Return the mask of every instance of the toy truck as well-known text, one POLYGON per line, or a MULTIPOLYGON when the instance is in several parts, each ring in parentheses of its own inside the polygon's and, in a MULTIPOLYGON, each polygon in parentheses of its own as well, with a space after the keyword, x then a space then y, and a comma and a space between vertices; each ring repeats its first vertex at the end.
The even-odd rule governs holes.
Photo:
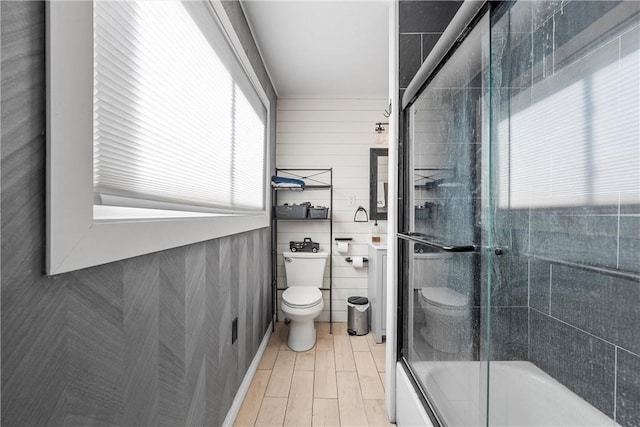
POLYGON ((290 241, 289 247, 291 252, 298 252, 296 251, 305 252, 310 252, 317 253, 319 250, 319 243, 313 242, 311 238, 305 237, 302 242, 298 241, 290 241))

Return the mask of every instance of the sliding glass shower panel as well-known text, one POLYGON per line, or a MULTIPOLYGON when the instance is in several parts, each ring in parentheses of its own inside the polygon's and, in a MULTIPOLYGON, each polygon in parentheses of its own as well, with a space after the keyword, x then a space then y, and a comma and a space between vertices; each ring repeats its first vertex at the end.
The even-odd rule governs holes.
POLYGON ((404 337, 402 354, 438 418, 448 425, 476 425, 484 423, 486 402, 486 367, 480 363, 480 252, 481 245, 479 228, 481 191, 480 175, 482 156, 481 150, 487 98, 486 73, 488 69, 488 42, 489 16, 481 19, 438 72, 427 84, 407 112, 409 143, 407 147, 406 165, 410 172, 407 185, 408 208, 404 214, 405 229, 399 233, 404 275, 403 303, 404 337))
POLYGON ((490 12, 461 33, 461 43, 453 48, 404 112, 406 124, 403 229, 398 233, 402 270, 401 284, 403 329, 401 354, 436 420, 445 425, 581 426, 590 425, 640 426, 640 205, 640 1, 537 0, 489 3, 490 12))
POLYGON ((489 227, 484 237, 501 249, 501 255, 488 257, 486 274, 490 285, 490 326, 487 345, 491 356, 489 425, 612 425, 614 421, 624 426, 640 425, 640 180, 640 3, 636 1, 509 1, 491 15, 491 167, 485 170, 486 181, 490 181, 489 227))

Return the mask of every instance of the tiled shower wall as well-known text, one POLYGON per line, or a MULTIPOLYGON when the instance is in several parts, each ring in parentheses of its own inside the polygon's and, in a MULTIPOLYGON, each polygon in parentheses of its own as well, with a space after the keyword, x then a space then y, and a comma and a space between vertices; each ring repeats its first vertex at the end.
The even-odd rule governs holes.
POLYGON ((451 0, 399 0, 399 77, 400 99, 411 80, 418 70, 461 5, 463 1, 451 0))
MULTIPOLYGON (((258 230, 50 277, 44 276, 45 222, 45 2, 2 1, 1 6, 2 76, 1 209, 2 424, 7 426, 70 425, 221 425, 232 401, 266 331, 271 318, 269 229, 258 230), (231 321, 238 316, 238 340, 231 344, 231 321)), ((237 2, 229 2, 224 5, 275 106, 275 98, 237 2)))
POLYGON ((597 210, 576 209, 530 210, 516 213, 512 231, 524 239, 519 242, 514 241, 513 251, 531 255, 513 257, 512 273, 503 282, 513 284, 512 296, 528 302, 527 313, 512 313, 492 320, 492 334, 498 334, 492 345, 499 345, 495 359, 529 360, 541 368, 623 426, 635 426, 640 424, 640 299, 639 260, 635 261, 635 270, 615 269, 598 271, 589 260, 606 258, 605 240, 627 242, 626 257, 640 257, 640 215, 603 214, 597 210), (573 255, 586 258, 564 265, 561 261, 573 255), (617 223, 627 223, 618 229, 617 223))
POLYGON ((495 261, 494 276, 499 279, 492 291, 492 305, 498 305, 505 297, 523 307, 492 319, 491 330, 499 338, 491 343, 498 351, 492 358, 529 360, 624 427, 640 425, 640 231, 640 74, 640 4, 636 2, 574 2, 521 2, 510 8, 510 15, 494 22, 492 33, 494 104, 493 120, 501 130, 509 123, 509 131, 494 132, 493 151, 498 154, 494 165, 496 242, 506 248, 507 255, 495 261))
MULTIPOLYGON (((495 243, 505 249, 504 255, 492 263, 491 316, 491 360, 529 360, 623 426, 640 426, 640 271, 640 145, 640 130, 637 123, 640 82, 636 71, 633 80, 623 87, 615 79, 607 79, 606 93, 621 106, 616 114, 631 117, 628 131, 635 132, 635 144, 629 152, 618 150, 619 159, 635 159, 635 166, 617 178, 605 182, 636 183, 634 187, 619 195, 606 194, 607 203, 577 203, 571 197, 581 194, 578 185, 572 189, 570 200, 562 207, 541 207, 536 202, 508 210, 495 210, 495 243)), ((520 34, 531 39, 511 48, 514 77, 525 76, 524 82, 534 81, 540 72, 543 79, 553 75, 553 49, 564 44, 595 21, 602 25, 616 13, 637 19, 639 3, 629 2, 616 12, 619 2, 589 2, 589 13, 579 1, 522 2, 536 6, 548 14, 540 23, 539 35, 530 35, 528 29, 520 34), (531 62, 537 66, 529 73, 531 62)), ((434 3, 441 7, 449 2, 420 2, 400 1, 400 87, 405 88, 426 56, 423 51, 429 18, 434 3)), ((532 143, 530 156, 550 161, 535 163, 529 184, 539 194, 547 195, 542 190, 576 177, 565 173, 554 146, 545 146, 545 141, 538 139, 532 143)), ((636 26, 576 66, 583 70, 595 63, 616 64, 615 60, 639 63, 640 29, 636 26)), ((511 195, 521 201, 530 197, 520 190, 511 195)), ((576 124, 559 116, 558 120, 568 127, 576 124)), ((577 149, 567 159, 580 155, 577 149)), ((610 143, 598 147, 618 143, 614 137, 610 143)), ((586 41, 583 33, 577 40, 586 41)))

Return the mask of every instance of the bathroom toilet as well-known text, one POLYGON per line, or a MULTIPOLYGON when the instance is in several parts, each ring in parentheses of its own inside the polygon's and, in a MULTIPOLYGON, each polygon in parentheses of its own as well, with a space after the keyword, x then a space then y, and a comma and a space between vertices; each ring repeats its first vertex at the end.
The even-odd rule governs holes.
POLYGON ((323 298, 321 290, 325 267, 328 256, 328 252, 283 252, 287 288, 282 295, 281 308, 285 317, 290 320, 288 344, 289 348, 299 352, 309 350, 315 345, 316 335, 314 320, 321 312, 324 306, 323 298))
POLYGON ((469 345, 470 315, 470 310, 466 296, 452 289, 445 287, 423 287, 420 291, 420 302, 425 314, 425 326, 421 329, 421 333, 427 343, 436 351, 448 354, 457 354, 465 352, 469 345))
POLYGON ((469 300, 467 296, 449 287, 450 270, 451 254, 443 252, 435 251, 436 252, 414 253, 415 269, 415 275, 414 282, 419 289, 418 297, 420 306, 423 310, 425 323, 420 332, 426 343, 437 352, 442 353, 445 358, 455 355, 464 357, 470 348, 470 324, 471 318, 469 300))

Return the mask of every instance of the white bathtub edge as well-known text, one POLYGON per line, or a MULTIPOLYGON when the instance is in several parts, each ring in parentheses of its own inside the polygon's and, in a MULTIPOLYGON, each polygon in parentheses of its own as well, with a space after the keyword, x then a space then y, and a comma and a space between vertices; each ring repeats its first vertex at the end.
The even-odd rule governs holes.
POLYGON ((421 402, 413 387, 411 382, 400 363, 396 363, 396 425, 400 427, 421 426, 430 427, 434 427, 421 402))

